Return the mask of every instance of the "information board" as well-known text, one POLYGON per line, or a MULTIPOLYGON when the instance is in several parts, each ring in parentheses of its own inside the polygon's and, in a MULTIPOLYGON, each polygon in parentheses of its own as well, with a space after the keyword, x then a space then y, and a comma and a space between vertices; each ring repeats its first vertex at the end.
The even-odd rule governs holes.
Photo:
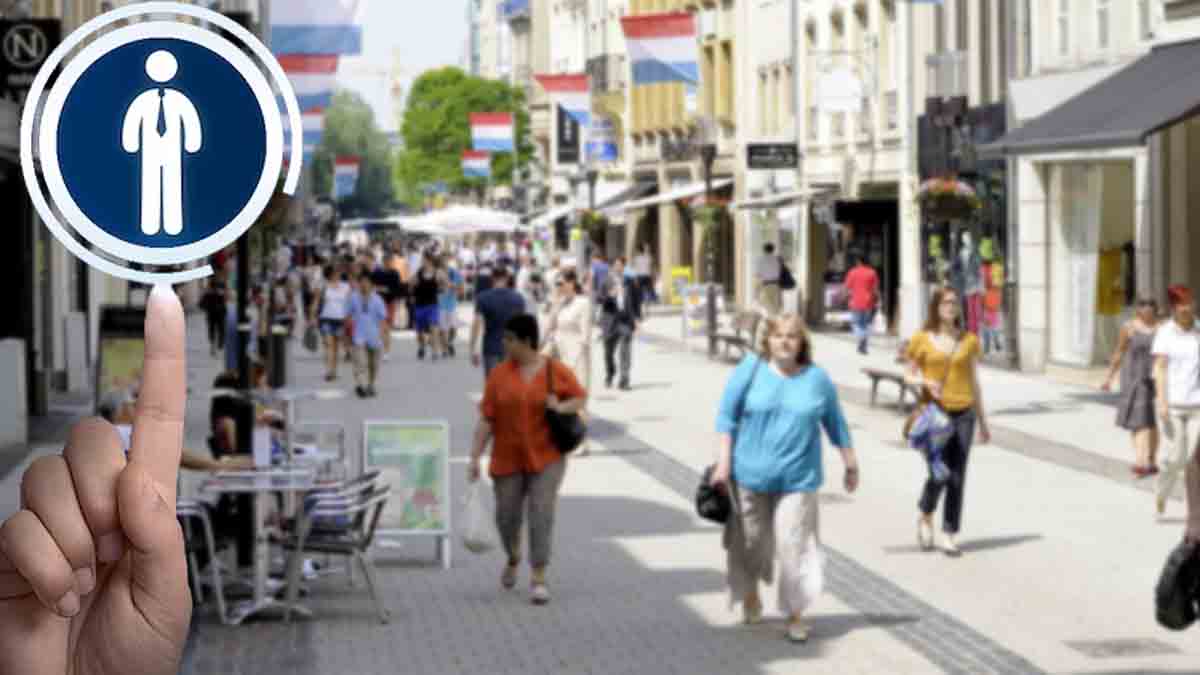
POLYGON ((451 532, 450 517, 451 509, 449 479, 450 431, 447 421, 368 420, 364 422, 363 443, 363 470, 379 469, 382 473, 382 480, 391 486, 392 496, 382 514, 377 528, 380 535, 414 534, 421 535, 447 535, 451 532))

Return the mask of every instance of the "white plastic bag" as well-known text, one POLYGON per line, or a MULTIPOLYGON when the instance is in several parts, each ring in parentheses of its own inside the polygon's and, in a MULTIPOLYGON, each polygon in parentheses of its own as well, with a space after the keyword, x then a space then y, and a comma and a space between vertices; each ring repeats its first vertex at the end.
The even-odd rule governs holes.
POLYGON ((485 483, 482 479, 474 482, 468 489, 466 496, 464 523, 464 529, 462 535, 463 544, 468 551, 478 554, 486 553, 495 548, 495 541, 493 529, 493 518, 487 502, 488 495, 485 483))

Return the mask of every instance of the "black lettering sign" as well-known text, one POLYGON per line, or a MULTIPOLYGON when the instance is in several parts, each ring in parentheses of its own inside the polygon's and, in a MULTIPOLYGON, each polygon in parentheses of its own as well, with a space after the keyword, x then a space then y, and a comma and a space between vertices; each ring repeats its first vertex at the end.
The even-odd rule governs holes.
POLYGON ((28 20, 0 20, 0 99, 23 104, 37 71, 53 49, 57 47, 61 39, 61 21, 56 19, 32 19, 28 20))
POLYGON ((747 148, 747 160, 749 169, 773 170, 790 169, 798 169, 799 153, 797 145, 793 143, 748 143, 747 148))

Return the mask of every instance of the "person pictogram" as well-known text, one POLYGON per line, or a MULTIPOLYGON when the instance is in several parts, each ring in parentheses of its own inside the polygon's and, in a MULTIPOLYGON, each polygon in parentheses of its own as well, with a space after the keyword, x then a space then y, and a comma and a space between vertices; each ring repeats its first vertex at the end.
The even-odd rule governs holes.
MULTIPOLYGON (((127 153, 141 153, 142 188, 141 193, 141 226, 143 234, 154 235, 161 230, 170 235, 180 234, 183 226, 182 164, 183 152, 196 153, 202 148, 202 133, 198 111, 187 96, 178 90, 162 87, 147 90, 136 97, 125 114, 122 133, 122 146, 127 153)), ((157 83, 166 84, 178 73, 178 62, 171 53, 159 49, 146 59, 145 72, 157 83)))

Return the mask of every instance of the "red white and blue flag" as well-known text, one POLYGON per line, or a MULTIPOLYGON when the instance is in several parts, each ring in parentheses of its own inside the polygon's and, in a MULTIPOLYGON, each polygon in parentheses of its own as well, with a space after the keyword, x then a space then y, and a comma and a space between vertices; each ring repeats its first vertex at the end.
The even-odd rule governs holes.
POLYGON ((305 111, 330 107, 336 83, 336 74, 338 63, 338 55, 282 55, 278 59, 294 89, 301 111, 305 111))
POLYGON ((461 164, 464 177, 482 178, 486 178, 490 177, 490 153, 483 151, 471 150, 467 150, 462 153, 461 164))
POLYGON ((271 48, 276 55, 307 54, 358 55, 362 52, 362 27, 357 24, 356 15, 360 0, 272 0, 270 17, 271 23, 271 48))
POLYGON ((579 124, 585 129, 589 126, 591 114, 590 83, 588 74, 572 74, 552 75, 544 74, 535 76, 536 80, 540 83, 548 96, 579 124))
POLYGON ((337 200, 355 194, 360 164, 360 158, 356 156, 340 156, 335 158, 334 177, 334 199, 337 200))
MULTIPOLYGON (((318 145, 322 142, 325 117, 323 109, 303 110, 301 117, 303 128, 303 143, 306 147, 318 145)), ((285 136, 290 132, 290 118, 286 114, 282 118, 285 136)))
POLYGON ((472 140, 472 149, 486 153, 515 152, 513 115, 509 113, 470 113, 469 118, 472 140))
POLYGON ((631 16, 621 18, 634 85, 644 85, 674 82, 697 84, 699 80, 698 47, 695 17, 686 12, 631 16))

